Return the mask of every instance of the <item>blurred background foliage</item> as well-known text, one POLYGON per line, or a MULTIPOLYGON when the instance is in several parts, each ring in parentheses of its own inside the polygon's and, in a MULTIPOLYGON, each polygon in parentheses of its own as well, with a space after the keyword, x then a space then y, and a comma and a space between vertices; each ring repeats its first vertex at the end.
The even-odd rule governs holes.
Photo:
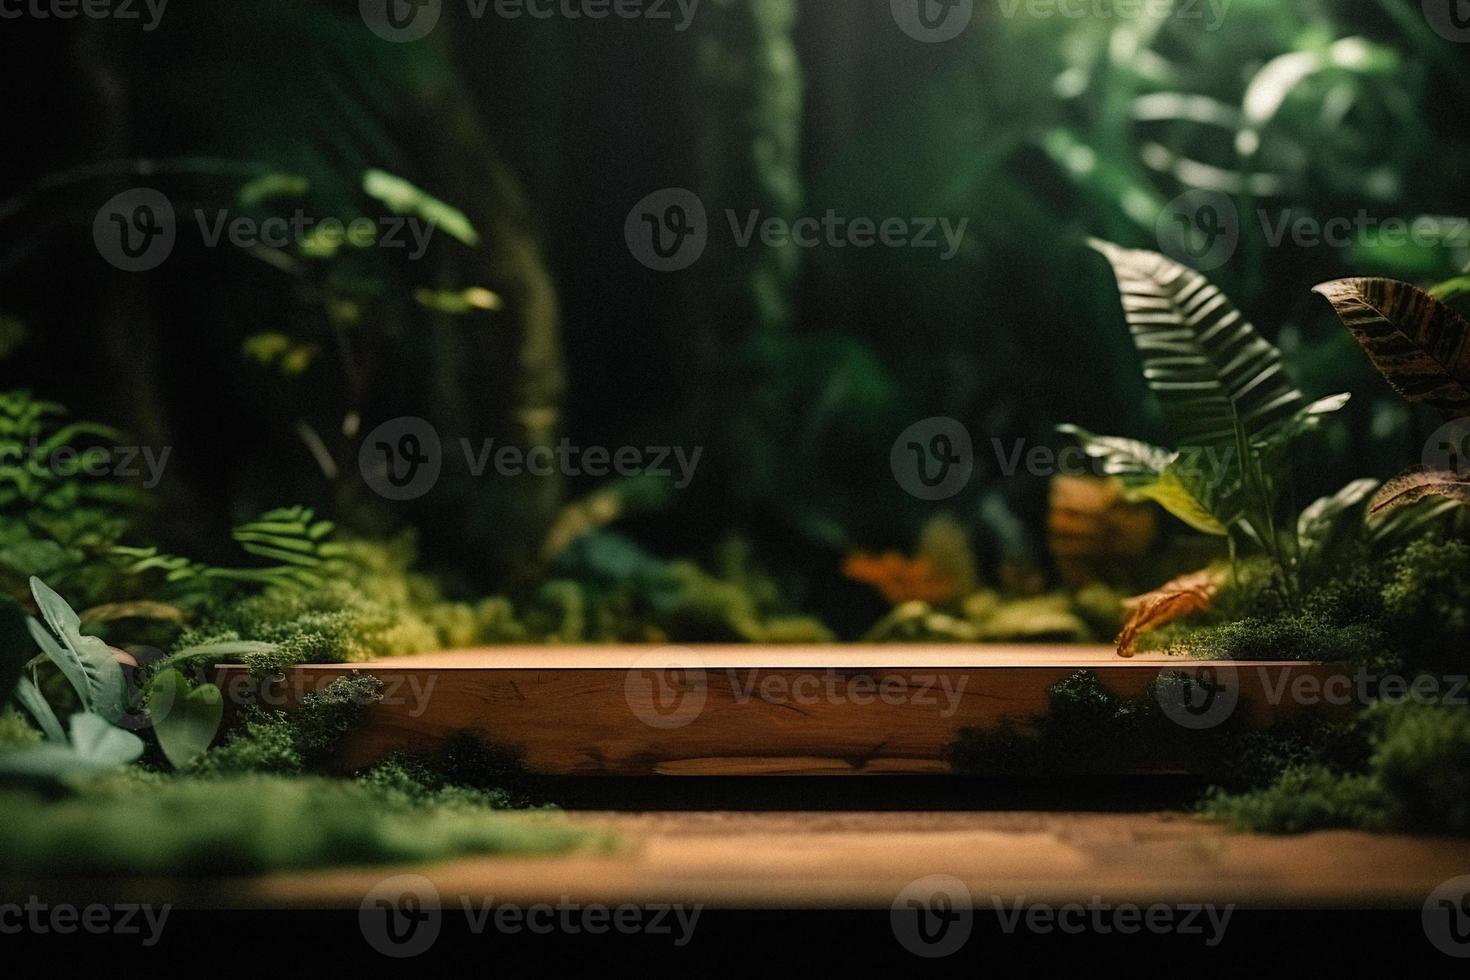
POLYGON ((978 3, 972 28, 951 43, 921 45, 898 30, 884 0, 705 0, 685 33, 662 21, 478 20, 453 3, 429 40, 387 45, 363 27, 355 0, 264 1, 172 9, 154 33, 107 22, 32 24, 35 41, 12 63, 15 130, 48 134, 13 158, 0 203, 0 364, 7 381, 174 452, 152 533, 169 551, 219 558, 230 526, 286 501, 319 507, 359 534, 419 529, 423 562, 455 592, 527 589, 551 572, 588 579, 669 572, 647 561, 692 555, 717 568, 738 537, 759 557, 761 586, 855 638, 888 608, 880 591, 842 574, 855 551, 912 551, 945 509, 978 561, 978 581, 1011 586, 1018 567, 1046 576, 1047 480, 1002 475, 992 441, 1055 445, 1058 421, 1163 441, 1106 265, 1083 246, 1087 235, 1154 249, 1166 203, 1195 188, 1229 195, 1241 219, 1240 247, 1211 277, 1284 350, 1304 391, 1356 394, 1301 468, 1304 500, 1363 475, 1388 476, 1416 457, 1430 426, 1404 409, 1309 287, 1344 275, 1385 275, 1428 284, 1466 272, 1470 246, 1273 245, 1268 232, 1283 219, 1465 217, 1470 138, 1464 119, 1470 47, 1441 38, 1408 0, 1236 0, 1193 16, 1035 17, 1024 4, 978 3), (167 265, 145 277, 116 272, 93 249, 89 227, 101 201, 139 182, 162 189, 179 205, 268 213, 295 201, 241 197, 265 173, 303 176, 311 211, 345 219, 377 212, 361 176, 374 168, 396 175, 463 212, 479 236, 473 245, 438 235, 422 264, 370 249, 325 260, 205 248, 187 231, 167 265), (573 479, 472 479, 454 457, 459 437, 535 444, 704 446, 694 484, 671 494, 573 479), (742 214, 969 219, 967 236, 952 260, 925 249, 737 249, 724 221, 728 209, 742 214), (408 413, 434 421, 450 455, 438 489, 413 505, 387 507, 355 481, 354 433, 408 413), (914 421, 943 414, 964 421, 976 438, 977 479, 945 506, 909 497, 889 473, 889 446, 914 421), (628 208, 650 192, 677 185, 700 194, 715 226, 703 260, 675 276, 645 270, 622 242, 628 208), (497 300, 455 312, 414 298, 476 287, 497 300), (546 550, 599 515, 617 514, 616 527, 546 550), (161 162, 146 172, 100 163, 140 158, 161 162))

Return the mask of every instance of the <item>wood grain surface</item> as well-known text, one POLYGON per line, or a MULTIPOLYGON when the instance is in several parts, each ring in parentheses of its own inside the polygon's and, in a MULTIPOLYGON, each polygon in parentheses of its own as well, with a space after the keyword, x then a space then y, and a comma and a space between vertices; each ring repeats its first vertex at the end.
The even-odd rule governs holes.
MULTIPOLYGON (((385 696, 347 747, 343 768, 358 768, 399 750, 425 751, 456 733, 468 731, 521 752, 532 770, 553 775, 864 775, 949 773, 946 751, 962 728, 991 728, 1005 719, 1026 725, 1047 711, 1047 689, 1079 670, 1091 670, 1117 696, 1136 697, 1163 671, 1207 669, 1234 682, 1251 724, 1263 724, 1318 708, 1292 693, 1305 684, 1308 692, 1341 673, 1333 666, 1290 662, 1214 663, 1156 656, 1124 660, 1107 647, 897 646, 873 647, 516 647, 440 653, 353 665, 306 665, 293 668, 266 690, 268 702, 290 708, 306 693, 356 671, 381 678, 385 696)), ((240 667, 219 667, 220 680, 232 702, 243 698, 252 682, 240 667)), ((1182 764, 1161 745, 1158 763, 1143 771, 1178 772, 1182 764)))

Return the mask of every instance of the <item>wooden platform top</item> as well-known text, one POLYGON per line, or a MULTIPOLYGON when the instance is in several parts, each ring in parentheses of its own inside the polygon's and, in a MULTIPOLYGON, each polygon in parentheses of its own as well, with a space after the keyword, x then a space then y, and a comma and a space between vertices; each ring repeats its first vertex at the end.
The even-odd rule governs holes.
POLYGON ((1020 668, 1059 669, 1136 668, 1158 670, 1161 664, 1188 668, 1207 664, 1271 668, 1300 665, 1293 661, 1209 662, 1157 653, 1122 659, 1111 645, 999 645, 977 644, 925 645, 844 645, 820 646, 721 645, 663 646, 617 645, 579 646, 546 645, 490 647, 415 655, 354 664, 304 664, 295 669, 340 671, 345 668, 411 670, 606 670, 694 668, 863 670, 931 668, 940 669, 1020 668))

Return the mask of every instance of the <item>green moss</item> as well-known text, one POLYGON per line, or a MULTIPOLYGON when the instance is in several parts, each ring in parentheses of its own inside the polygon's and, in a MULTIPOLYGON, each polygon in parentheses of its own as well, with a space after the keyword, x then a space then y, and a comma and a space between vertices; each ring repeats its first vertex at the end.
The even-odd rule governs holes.
POLYGON ((1269 833, 1299 833, 1311 830, 1331 828, 1388 829, 1391 804, 1377 783, 1369 776, 1344 774, 1319 766, 1289 768, 1266 788, 1233 795, 1217 792, 1205 801, 1202 809, 1207 816, 1226 821, 1241 829, 1269 833))
POLYGON ((1470 544, 1457 540, 1442 541, 1424 540, 1409 545, 1389 562, 1387 580, 1382 587, 1382 601, 1385 618, 1394 638, 1403 645, 1406 663, 1411 667, 1442 672, 1465 672, 1470 666, 1470 544))
POLYGON ((421 797, 360 781, 256 775, 214 779, 121 777, 84 787, 59 802, 22 792, 0 792, 0 868, 9 873, 116 875, 165 874, 249 874, 278 869, 434 861, 464 854, 554 853, 591 841, 587 834, 547 816, 531 817, 498 813, 473 795, 421 797))
MULTIPOLYGON (((1240 711, 1227 724, 1200 731, 1183 729, 1167 717, 1160 707, 1162 686, 1188 686, 1195 681, 1180 674, 1164 674, 1138 698, 1120 698, 1105 688, 1093 671, 1077 672, 1048 689, 1048 712, 1027 726, 1010 720, 993 729, 963 729, 949 751, 949 761, 959 771, 974 774, 1041 776, 1085 772, 1125 772, 1158 765, 1161 748, 1173 759, 1197 768, 1225 770, 1229 758, 1228 745, 1242 723, 1240 711)), ((1182 690, 1167 694, 1182 701, 1188 692, 1182 690)))
POLYGON ((1464 708, 1407 703, 1377 706, 1369 715, 1379 728, 1370 768, 1379 786, 1395 803, 1395 825, 1404 830, 1470 834, 1470 712, 1464 708))
POLYGON ((247 709, 241 726, 228 735, 223 743, 205 754, 191 769, 194 774, 215 776, 248 773, 284 774, 325 771, 330 768, 338 747, 346 736, 359 725, 367 709, 381 698, 381 682, 370 676, 352 676, 337 679, 321 691, 305 694, 295 712, 268 711, 255 707, 247 709))

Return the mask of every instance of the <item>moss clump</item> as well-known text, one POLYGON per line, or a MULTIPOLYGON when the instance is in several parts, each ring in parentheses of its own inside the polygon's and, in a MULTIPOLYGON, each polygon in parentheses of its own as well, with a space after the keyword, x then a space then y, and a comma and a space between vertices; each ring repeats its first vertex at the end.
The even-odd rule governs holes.
POLYGON ((490 744, 469 732, 449 738, 433 755, 397 755, 360 774, 359 778, 370 785, 421 803, 466 800, 494 808, 519 808, 534 805, 537 783, 527 772, 518 753, 490 744))
POLYGON ((381 699, 381 682, 371 676, 354 676, 337 679, 321 691, 306 694, 295 712, 266 711, 257 707, 247 709, 242 725, 228 736, 224 742, 197 761, 191 771, 199 775, 224 775, 248 773, 286 774, 324 771, 329 768, 341 741, 360 724, 368 708, 381 699))
POLYGON ((1374 780, 1395 803, 1394 826, 1407 830, 1470 834, 1470 712, 1464 708, 1407 703, 1378 706, 1370 714, 1380 729, 1370 767, 1374 780))
POLYGON ((31 793, 0 792, 0 868, 9 873, 116 875, 181 874, 249 874, 275 870, 345 865, 435 861, 464 854, 553 853, 589 842, 588 834, 565 824, 498 813, 472 795, 440 796, 431 800, 358 781, 295 776, 250 775, 208 779, 124 776, 84 786, 62 800, 45 800, 31 793))
POLYGON ((963 729, 949 751, 949 761, 959 772, 1030 776, 1085 772, 1126 772, 1157 763, 1161 745, 1191 765, 1218 769, 1227 765, 1229 740, 1241 723, 1237 718, 1215 728, 1197 731, 1183 729, 1165 715, 1159 704, 1169 697, 1185 702, 1194 679, 1182 674, 1164 674, 1138 698, 1120 698, 1106 689, 1092 671, 1079 671, 1048 690, 1048 712, 1028 727, 1007 721, 994 729, 963 729))
POLYGON ((1370 776, 1338 773, 1321 765, 1289 768, 1266 788, 1235 795, 1214 792, 1201 807, 1206 815, 1226 821, 1242 829, 1272 833, 1296 833, 1329 828, 1388 829, 1387 813, 1390 805, 1381 788, 1370 776))
POLYGON ((1470 544, 1457 540, 1440 541, 1424 540, 1411 544, 1388 563, 1388 572, 1382 590, 1383 613, 1391 635, 1404 647, 1405 660, 1411 667, 1439 672, 1465 672, 1470 665, 1470 544))
POLYGON ((1216 790, 1203 806, 1204 813, 1250 830, 1285 834, 1336 827, 1470 835, 1470 713, 1462 708, 1406 702, 1374 706, 1359 725, 1367 726, 1367 760, 1357 764, 1341 755, 1334 758, 1319 745, 1302 754, 1313 761, 1298 759, 1262 787, 1234 795, 1216 790))

